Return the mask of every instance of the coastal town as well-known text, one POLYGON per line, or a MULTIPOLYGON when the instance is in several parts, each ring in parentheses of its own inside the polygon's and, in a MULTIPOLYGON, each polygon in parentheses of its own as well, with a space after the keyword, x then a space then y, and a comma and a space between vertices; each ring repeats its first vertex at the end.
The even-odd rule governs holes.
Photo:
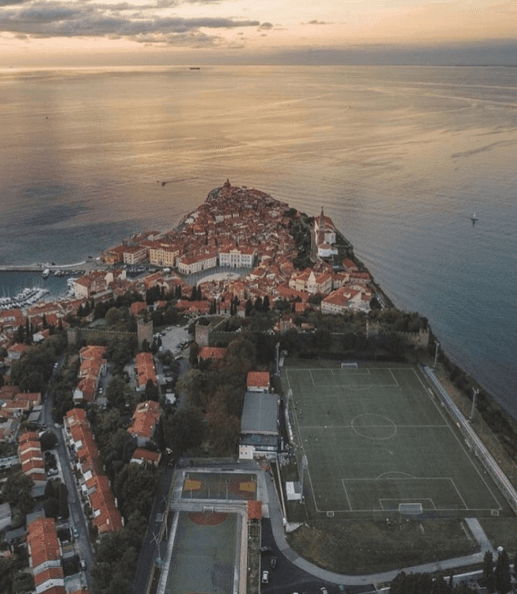
MULTIPOLYGON (((20 306, 0 310, 0 432, 2 487, 0 526, 4 544, 1 559, 16 577, 4 591, 55 594, 101 592, 169 593, 184 577, 174 563, 174 533, 186 512, 195 526, 217 526, 235 514, 235 548, 221 546, 219 562, 230 566, 216 592, 267 592, 285 542, 284 526, 296 531, 309 517, 300 513, 308 451, 320 452, 318 426, 303 424, 304 415, 324 414, 311 404, 319 394, 315 378, 303 388, 303 370, 280 370, 291 353, 285 335, 316 336, 314 344, 324 351, 332 341, 340 341, 337 354, 367 350, 370 332, 377 341, 370 366, 357 378, 358 361, 336 359, 313 372, 324 377, 325 420, 330 419, 335 400, 325 389, 340 379, 358 393, 376 386, 393 386, 433 398, 457 417, 456 426, 469 425, 434 384, 424 390, 415 370, 376 366, 396 353, 400 363, 401 340, 420 350, 429 348, 429 327, 417 316, 390 313, 390 320, 367 315, 390 309, 390 303, 324 210, 312 218, 261 191, 232 185, 228 179, 174 230, 140 232, 107 249, 89 263, 88 270, 70 280, 70 293, 60 298, 34 302, 32 292, 20 306), (120 533, 140 535, 139 571, 114 581, 121 559, 102 560, 120 533), (349 317, 349 326, 335 333, 315 327, 316 316, 349 317), (261 319, 251 328, 264 338, 251 357, 245 321, 261 319), (194 452, 206 455, 204 462, 183 461, 194 452), (263 536, 266 517, 276 538, 263 536), (388 340, 381 330, 388 322, 393 329, 388 340), (360 326, 361 338, 352 337, 352 324, 360 326), (207 461, 221 460, 215 471, 207 461), (202 373, 210 370, 212 387, 202 373), (281 473, 294 472, 288 481, 281 473)), ((487 452, 484 464, 503 496, 494 497, 488 485, 479 505, 504 516, 516 512, 515 491, 487 452)), ((421 514, 427 497, 407 493, 397 496, 396 514, 421 514)), ((378 575, 372 570, 369 576, 349 581, 367 592, 394 579, 398 570, 378 575)), ((334 518, 328 492, 318 500, 318 486, 311 486, 315 509, 327 518, 334 518)), ((370 428, 370 421, 353 429, 373 440, 387 440, 386 426, 370 428)), ((334 578, 314 568, 324 594, 334 578)), ((346 513, 363 509, 353 502, 353 486, 348 486, 346 513)), ((458 499, 468 514, 479 504, 460 494, 458 499)), ((496 555, 493 546, 480 538, 479 562, 487 552, 496 555)), ((382 509, 384 528, 389 531, 395 511, 382 509)), ((441 420, 440 406, 429 400, 429 415, 441 420)), ((466 538, 461 554, 471 553, 475 538, 466 538)), ((198 534, 192 528, 191 545, 200 546, 198 534)), ((445 507, 456 510, 455 493, 445 507)), ((296 574, 286 572, 285 589, 296 574)))

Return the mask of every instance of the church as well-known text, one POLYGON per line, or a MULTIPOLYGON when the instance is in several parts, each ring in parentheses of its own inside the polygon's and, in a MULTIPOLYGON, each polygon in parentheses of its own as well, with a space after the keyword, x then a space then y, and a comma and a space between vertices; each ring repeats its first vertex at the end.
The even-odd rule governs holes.
POLYGON ((315 218, 314 222, 315 232, 315 240, 317 248, 317 255, 322 258, 330 257, 338 253, 336 246, 335 248, 336 238, 336 234, 335 227, 330 217, 324 215, 323 207, 320 216, 315 218))

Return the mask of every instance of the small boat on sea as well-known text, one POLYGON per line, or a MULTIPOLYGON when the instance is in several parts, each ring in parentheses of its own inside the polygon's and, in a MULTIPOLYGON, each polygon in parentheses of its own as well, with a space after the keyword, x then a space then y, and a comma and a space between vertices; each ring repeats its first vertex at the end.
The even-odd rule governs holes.
POLYGON ((471 217, 471 220, 474 227, 475 224, 478 220, 475 211, 471 217))
POLYGON ((50 273, 50 270, 47 268, 45 268, 42 273, 42 277, 45 279, 49 277, 50 273))

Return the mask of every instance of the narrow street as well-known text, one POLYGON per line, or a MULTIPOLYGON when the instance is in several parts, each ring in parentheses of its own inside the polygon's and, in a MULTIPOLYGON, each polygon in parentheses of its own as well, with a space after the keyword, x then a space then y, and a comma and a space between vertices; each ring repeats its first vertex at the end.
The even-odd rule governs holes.
POLYGON ((47 430, 51 430, 57 438, 57 446, 55 448, 59 471, 59 477, 65 485, 67 489, 70 514, 68 521, 71 533, 72 527, 76 527, 79 533, 79 537, 75 539, 75 549, 80 558, 86 562, 86 570, 84 573, 87 585, 91 590, 91 580, 89 572, 94 560, 94 556, 93 549, 90 542, 88 531, 88 524, 84 514, 82 499, 78 491, 77 483, 72 472, 70 453, 64 437, 64 428, 60 425, 54 424, 52 417, 52 413, 53 397, 50 391, 47 391, 44 401, 42 413, 42 422, 47 426, 47 430))

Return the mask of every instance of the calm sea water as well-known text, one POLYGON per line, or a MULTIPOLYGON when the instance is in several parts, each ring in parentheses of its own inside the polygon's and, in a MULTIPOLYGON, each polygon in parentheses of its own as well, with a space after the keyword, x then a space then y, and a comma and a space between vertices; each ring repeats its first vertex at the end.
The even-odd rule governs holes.
POLYGON ((25 71, 13 69, 0 71, 0 264, 44 262, 72 263, 85 259, 140 229, 169 229, 204 200, 209 191, 229 178, 233 184, 259 188, 313 216, 323 208, 355 246, 356 252, 397 306, 426 315, 447 354, 474 376, 517 418, 517 317, 516 313, 517 265, 517 68, 351 67, 205 67, 198 71, 174 67, 118 70, 76 69, 25 71), (469 218, 475 211, 480 220, 474 227, 469 218))

